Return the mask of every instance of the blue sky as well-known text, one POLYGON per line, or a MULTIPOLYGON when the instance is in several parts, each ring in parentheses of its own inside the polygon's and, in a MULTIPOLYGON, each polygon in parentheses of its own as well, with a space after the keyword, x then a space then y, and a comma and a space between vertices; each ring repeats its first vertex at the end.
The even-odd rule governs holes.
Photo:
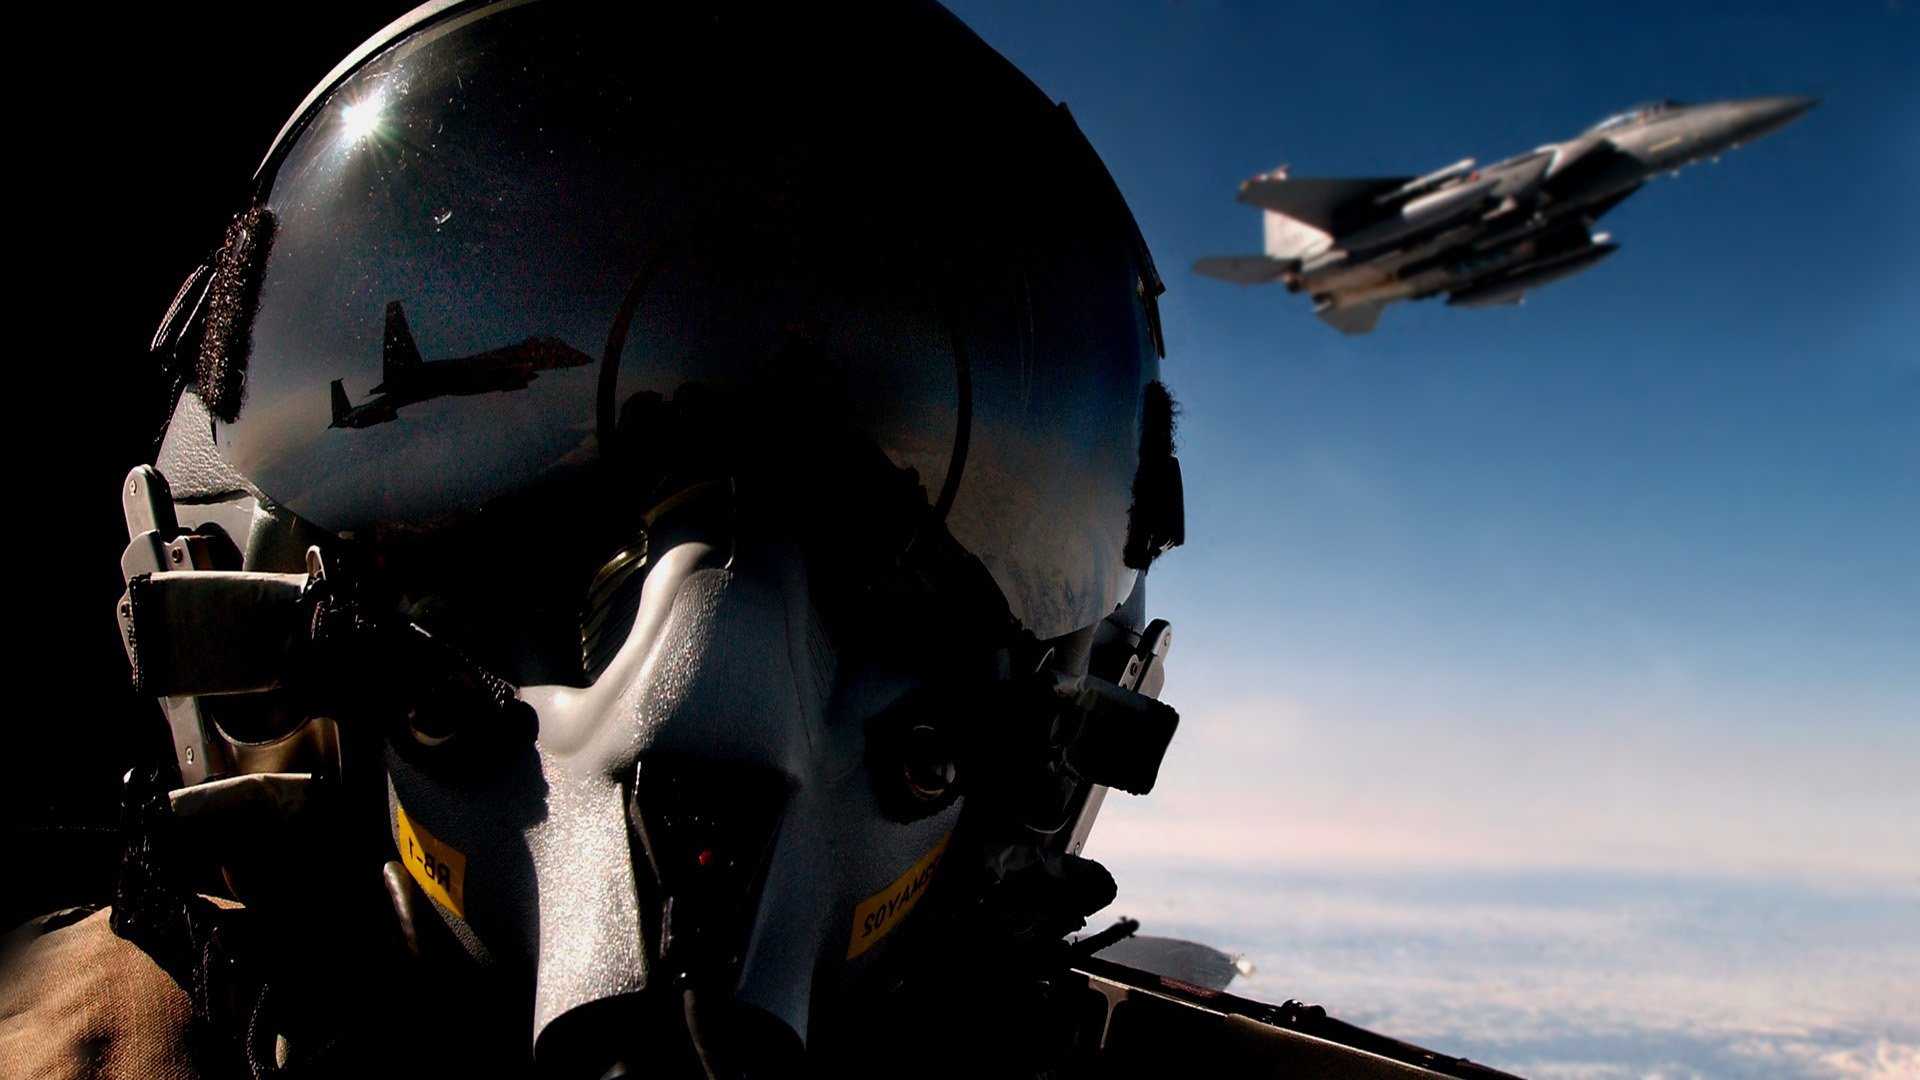
POLYGON ((1920 15, 1894 4, 1566 5, 957 3, 953 10, 1074 112, 1131 202, 1166 277, 1167 379, 1180 400, 1190 542, 1155 570, 1151 601, 1177 635, 1166 693, 1185 718, 1159 793, 1109 809, 1093 852, 1116 864, 1175 855, 1253 865, 1553 867, 1678 872, 1920 893, 1920 385, 1920 15), (1190 272, 1197 256, 1258 250, 1258 215, 1232 198, 1243 177, 1289 162, 1295 175, 1417 174, 1472 154, 1485 162, 1575 134, 1608 113, 1647 99, 1709 100, 1790 92, 1826 99, 1806 120, 1766 140, 1647 187, 1606 219, 1620 255, 1511 309, 1466 312, 1429 302, 1392 307, 1373 336, 1341 338, 1279 288, 1241 289, 1190 272))
POLYGON ((1920 514, 1920 13, 1893 3, 1523 5, 951 2, 961 17, 1073 111, 1132 204, 1166 279, 1167 379, 1181 402, 1189 542, 1154 571, 1150 605, 1176 629, 1166 694, 1184 718, 1156 793, 1110 798, 1090 848, 1121 880, 1119 912, 1250 956, 1254 997, 1319 999, 1345 1018, 1537 1077, 1908 1077, 1920 1064, 1920 514), (1425 302, 1392 307, 1373 336, 1341 338, 1279 288, 1243 289, 1194 275, 1195 257, 1259 250, 1258 214, 1233 200, 1238 181, 1286 162, 1296 175, 1417 174, 1470 155, 1486 162, 1572 135, 1611 112, 1650 99, 1708 100, 1779 94, 1819 94, 1825 103, 1797 125, 1713 163, 1653 182, 1604 221, 1623 251, 1515 309, 1464 312, 1425 302))

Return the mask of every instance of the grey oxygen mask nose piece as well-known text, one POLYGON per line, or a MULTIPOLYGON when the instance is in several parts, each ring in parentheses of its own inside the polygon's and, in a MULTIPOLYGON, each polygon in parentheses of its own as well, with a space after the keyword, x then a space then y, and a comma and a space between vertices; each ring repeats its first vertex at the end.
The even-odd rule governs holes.
POLYGON ((914 689, 910 678, 874 667, 843 664, 809 597, 807 564, 791 539, 739 534, 727 514, 707 510, 656 525, 625 641, 589 687, 523 686, 520 696, 538 715, 539 737, 523 756, 481 777, 441 776, 395 752, 389 760, 395 837, 418 878, 427 858, 435 864, 429 891, 471 950, 533 967, 535 1056, 547 1065, 597 1069, 666 1050, 633 1045, 636 1040, 707 1035, 713 1046, 746 1041, 775 1059, 802 1048, 817 984, 849 979, 874 958, 852 948, 857 906, 939 852, 959 807, 906 825, 881 811, 865 764, 867 721, 914 689), (678 1029, 660 1018, 671 1006, 678 1029))

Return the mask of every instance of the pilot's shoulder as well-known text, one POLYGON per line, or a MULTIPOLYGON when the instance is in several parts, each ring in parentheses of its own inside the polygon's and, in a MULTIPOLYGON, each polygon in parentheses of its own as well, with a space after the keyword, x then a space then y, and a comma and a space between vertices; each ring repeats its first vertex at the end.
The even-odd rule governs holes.
POLYGON ((191 1000, 187 992, 141 949, 113 933, 108 909, 72 908, 37 918, 17 928, 0 943, 0 1057, 9 1075, 40 1077, 153 1077, 162 1080, 185 1080, 205 1075, 194 1062, 190 1046, 191 1000))

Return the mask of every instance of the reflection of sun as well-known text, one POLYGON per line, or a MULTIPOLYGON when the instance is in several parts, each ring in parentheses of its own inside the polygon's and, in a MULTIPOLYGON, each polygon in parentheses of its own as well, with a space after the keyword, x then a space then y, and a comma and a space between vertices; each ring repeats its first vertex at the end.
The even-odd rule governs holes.
POLYGON ((376 88, 363 97, 344 103, 340 111, 341 136, 344 142, 353 143, 378 133, 385 103, 383 94, 376 88))

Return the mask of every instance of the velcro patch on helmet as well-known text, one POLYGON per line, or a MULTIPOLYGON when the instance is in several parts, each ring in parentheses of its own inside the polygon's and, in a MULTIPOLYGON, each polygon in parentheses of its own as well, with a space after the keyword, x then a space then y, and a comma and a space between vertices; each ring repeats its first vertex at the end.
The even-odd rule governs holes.
POLYGON ((216 256, 206 304, 205 329, 195 368, 196 392, 213 417, 229 423, 236 419, 244 396, 246 366, 251 344, 251 329, 259 297, 261 281, 275 226, 274 216, 265 207, 255 204, 235 217, 216 256))
POLYGON ((1174 452, 1177 405, 1164 384, 1154 380, 1144 390, 1139 464, 1133 487, 1134 502, 1129 514, 1129 528, 1124 554, 1125 566, 1143 571, 1162 553, 1184 543, 1184 494, 1179 464, 1174 452))

